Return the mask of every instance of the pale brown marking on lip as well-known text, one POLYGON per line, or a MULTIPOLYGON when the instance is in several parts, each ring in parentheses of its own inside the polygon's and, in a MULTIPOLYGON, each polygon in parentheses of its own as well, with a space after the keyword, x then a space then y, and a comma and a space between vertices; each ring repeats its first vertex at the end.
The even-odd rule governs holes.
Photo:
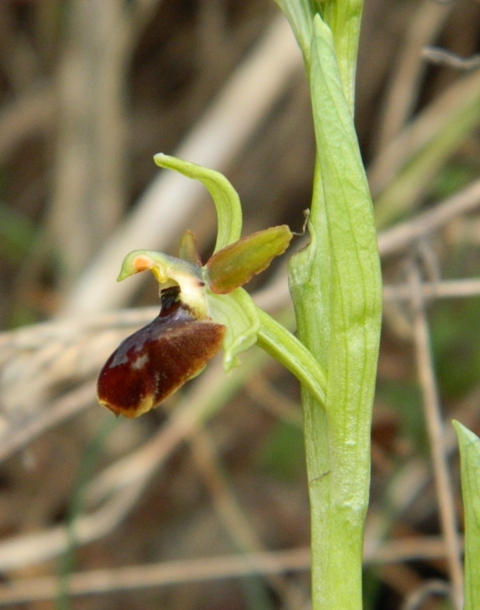
POLYGON ((153 263, 151 259, 147 257, 140 255, 133 260, 133 266, 135 270, 135 273, 143 272, 142 271, 151 269, 153 267, 153 263))

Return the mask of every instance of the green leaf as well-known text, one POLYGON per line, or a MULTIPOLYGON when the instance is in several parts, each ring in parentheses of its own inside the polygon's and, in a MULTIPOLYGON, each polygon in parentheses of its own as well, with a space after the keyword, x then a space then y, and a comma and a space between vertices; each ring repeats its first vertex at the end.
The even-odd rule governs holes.
MULTIPOLYGON (((316 15, 314 22, 315 35, 312 44, 311 80, 314 120, 318 154, 315 191, 309 226, 312 237, 310 245, 291 259, 291 283, 299 313, 298 318, 300 337, 323 365, 328 375, 328 399, 332 418, 338 417, 343 447, 351 447, 349 470, 359 467, 367 478, 363 463, 358 463, 360 446, 365 451, 369 446, 369 427, 375 380, 381 317, 381 280, 372 205, 349 105, 345 97, 336 59, 332 35, 327 25, 316 15), (345 416, 360 423, 351 428, 345 424, 345 416), (359 435, 354 452, 352 448, 352 431, 359 435)), ((350 502, 361 500, 352 496, 350 502)), ((369 459, 367 450, 363 459, 369 459)), ((359 479, 355 477, 354 488, 359 479)))
POLYGON ((302 53, 307 70, 307 73, 310 63, 310 45, 312 34, 312 23, 315 12, 314 3, 310 0, 275 0, 285 15, 289 22, 302 53))
POLYGON ((247 237, 241 239, 219 251, 210 258, 206 265, 208 272, 208 279, 211 291, 217 294, 226 294, 245 284, 255 275, 266 269, 270 264, 273 258, 282 254, 287 248, 292 238, 292 233, 287 225, 282 225, 257 232, 247 237))
POLYGON ((347 101, 353 113, 354 102, 356 63, 363 5, 363 0, 275 0, 278 5, 287 17, 303 55, 308 77, 312 78, 311 69, 311 43, 313 31, 312 25, 317 13, 328 26, 332 33, 339 74, 347 101))
POLYGON ((240 364, 238 355, 256 343, 260 325, 260 320, 256 306, 248 293, 243 288, 239 288, 227 295, 215 295, 207 290, 207 302, 210 315, 215 322, 225 325, 227 329, 224 338, 223 347, 225 352, 224 357, 224 366, 226 373, 240 364))
POLYGON ((241 234, 242 226, 242 213, 240 201, 237 193, 231 184, 221 173, 159 152, 154 157, 155 163, 160 167, 172 169, 187 177, 201 181, 209 191, 216 206, 218 222, 218 231, 215 252, 238 240, 241 234))
POLYGON ((457 421, 453 421, 459 444, 461 461, 461 470, 462 492, 465 516, 465 578, 464 589, 465 595, 464 610, 478 610, 480 606, 480 572, 478 565, 480 554, 480 439, 473 433, 457 421))
POLYGON ((342 83, 345 97, 353 115, 354 106, 355 84, 356 64, 362 12, 363 6, 363 0, 314 0, 323 20, 331 30, 340 79, 342 83))

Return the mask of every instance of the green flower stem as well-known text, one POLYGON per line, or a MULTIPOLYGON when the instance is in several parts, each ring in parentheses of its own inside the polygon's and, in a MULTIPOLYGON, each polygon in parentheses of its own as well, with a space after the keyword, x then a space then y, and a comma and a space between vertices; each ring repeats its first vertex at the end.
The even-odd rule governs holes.
POLYGON ((381 321, 381 280, 372 205, 353 123, 353 80, 362 1, 355 0, 277 0, 289 19, 303 52, 310 85, 317 151, 309 231, 311 239, 309 245, 291 258, 289 269, 290 286, 297 320, 298 337, 326 373, 326 403, 319 401, 306 384, 302 386, 306 456, 311 512, 312 610, 360 610, 362 606, 362 553, 364 521, 368 503, 370 475, 370 429, 381 321))
POLYGON ((327 384, 325 372, 311 353, 299 340, 282 325, 261 309, 257 308, 261 324, 257 340, 257 345, 282 364, 293 374, 315 399, 320 406, 324 408, 326 401, 325 391, 327 384))

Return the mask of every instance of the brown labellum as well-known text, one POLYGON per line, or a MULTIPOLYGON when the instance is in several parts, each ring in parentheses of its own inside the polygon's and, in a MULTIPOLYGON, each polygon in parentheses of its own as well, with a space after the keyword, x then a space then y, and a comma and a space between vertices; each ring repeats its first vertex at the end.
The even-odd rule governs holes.
POLYGON ((159 315, 152 322, 124 340, 106 362, 100 373, 97 385, 98 401, 117 415, 121 414, 129 418, 134 418, 157 406, 189 379, 201 371, 207 363, 221 348, 226 327, 209 319, 198 320, 180 300, 178 287, 172 287, 162 291, 162 307, 159 315))

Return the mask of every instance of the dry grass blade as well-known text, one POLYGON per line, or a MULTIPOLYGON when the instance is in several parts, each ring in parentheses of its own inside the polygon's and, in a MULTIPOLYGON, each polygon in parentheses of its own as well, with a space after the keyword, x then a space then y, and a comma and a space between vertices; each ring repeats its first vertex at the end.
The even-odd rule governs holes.
POLYGON ((463 606, 463 574, 458 529, 453 492, 444 442, 444 425, 442 419, 433 362, 431 356, 429 331, 421 289, 421 280, 419 270, 413 267, 410 274, 410 282, 412 294, 413 329, 419 376, 423 394, 425 413, 431 448, 433 465, 437 489, 441 522, 446 544, 450 575, 452 580, 453 596, 457 610, 461 610, 463 606))
MULTIPOLYGON (((459 280, 428 282, 422 283, 419 289, 422 295, 422 298, 427 300, 447 298, 464 298, 480 296, 480 279, 466 279, 464 280, 459 280)), ((407 284, 398 284, 394 285, 384 285, 384 297, 385 301, 398 301, 411 299, 411 287, 407 284)))
POLYGON ((441 4, 425 0, 421 2, 406 34, 406 40, 402 49, 385 98, 385 107, 380 124, 378 148, 383 149, 404 127, 408 121, 420 91, 419 84, 425 72, 425 64, 418 60, 422 48, 436 38, 453 8, 452 4, 441 4))
POLYGON ((480 180, 474 182, 466 188, 444 201, 440 202, 430 209, 410 219, 380 233, 378 240, 380 253, 383 257, 403 251, 414 241, 440 228, 459 216, 477 209, 480 204, 480 180))
POLYGON ((480 55, 477 54, 467 58, 462 57, 445 49, 430 47, 425 47, 422 51, 423 56, 432 63, 443 65, 462 70, 468 70, 480 68, 480 55))
POLYGON ((447 119, 455 115, 466 101, 477 99, 480 86, 480 74, 476 72, 458 80, 439 96, 417 116, 376 155, 375 159, 368 169, 369 181, 372 192, 375 197, 385 189, 391 187, 391 182, 396 179, 404 166, 433 138, 440 133, 447 119))
MULTIPOLYGON (((298 548, 282 551, 267 551, 237 555, 176 561, 106 570, 98 570, 81 573, 74 573, 69 576, 68 593, 73 596, 109 593, 134 589, 141 589, 195 581, 245 577, 251 574, 271 575, 308 570, 310 565, 310 553, 308 548, 298 548)), ((445 552, 443 540, 436 538, 405 541, 398 541, 387 543, 366 555, 365 559, 366 565, 401 562, 411 559, 430 559, 441 558, 445 552)), ((58 594, 58 580, 50 577, 23 580, 7 587, 0 587, 0 605, 6 606, 22 602, 55 598, 58 594)))
MULTIPOLYGON (((261 552, 215 558, 205 558, 130 567, 113 570, 100 570, 83 573, 73 573, 69 579, 69 593, 75 596, 79 595, 96 594, 147 587, 158 587, 176 583, 182 583, 194 581, 240 577, 252 574, 278 574, 301 570, 308 570, 310 563, 309 549, 302 548, 283 551, 261 552)), ((365 558, 368 564, 404 561, 413 558, 433 558, 442 557, 444 550, 443 542, 438 538, 412 541, 399 541, 386 544, 365 558)), ((20 602, 54 598, 58 593, 58 580, 48 577, 28 580, 5 588, 0 588, 0 605, 8 605, 20 602)))

